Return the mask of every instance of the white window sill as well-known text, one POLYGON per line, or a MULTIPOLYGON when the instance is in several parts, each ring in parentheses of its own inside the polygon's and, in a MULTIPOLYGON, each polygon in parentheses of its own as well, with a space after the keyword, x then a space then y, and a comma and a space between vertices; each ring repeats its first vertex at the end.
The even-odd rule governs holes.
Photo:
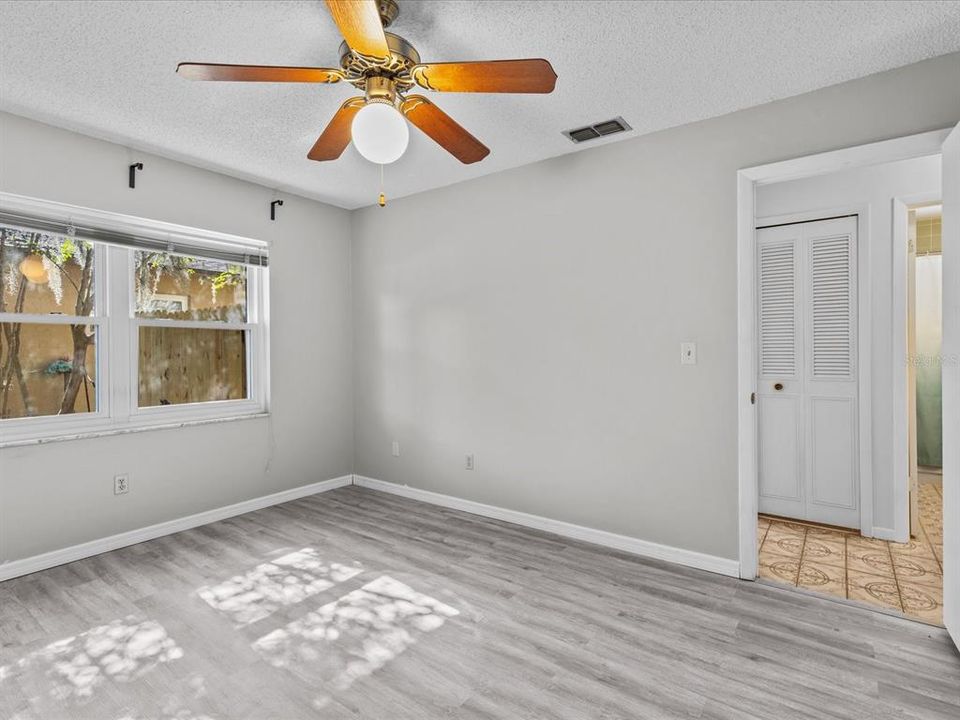
POLYGON ((225 423, 254 419, 269 418, 270 412, 261 412, 242 414, 231 416, 198 419, 164 423, 160 422, 156 424, 107 429, 75 433, 68 433, 46 437, 0 441, 0 449, 36 445, 130 434, 205 425, 225 423))

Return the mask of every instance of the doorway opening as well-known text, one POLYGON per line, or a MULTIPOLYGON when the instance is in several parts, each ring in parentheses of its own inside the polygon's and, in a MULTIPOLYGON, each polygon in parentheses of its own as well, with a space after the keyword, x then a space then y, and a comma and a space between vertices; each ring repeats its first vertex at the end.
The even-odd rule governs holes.
POLYGON ((942 532, 932 466, 940 467, 939 391, 940 323, 939 244, 935 213, 925 208, 909 208, 910 250, 907 281, 911 322, 907 334, 913 362, 908 364, 914 386, 913 456, 925 460, 924 487, 919 486, 920 473, 914 468, 910 499, 916 510, 916 527, 900 543, 864 520, 862 482, 874 485, 866 496, 891 509, 898 489, 890 472, 882 478, 860 477, 861 442, 859 396, 873 394, 876 389, 859 383, 860 372, 871 362, 871 349, 858 343, 860 326, 871 321, 871 309, 858 307, 858 284, 876 282, 868 263, 858 264, 860 247, 900 241, 895 228, 877 223, 860 237, 861 216, 869 213, 872 196, 890 197, 915 183, 939 185, 939 164, 935 158, 905 161, 760 189, 756 196, 758 211, 779 213, 760 221, 756 230, 757 264, 757 406, 759 513, 757 529, 759 579, 899 613, 924 622, 942 624, 942 532), (814 220, 781 212, 792 208, 812 206, 839 195, 864 204, 861 213, 814 220), (929 537, 940 531, 940 544, 936 553, 929 537))
POLYGON ((942 416, 942 370, 944 359, 942 348, 942 247, 942 206, 939 200, 906 206, 907 273, 906 294, 907 354, 906 358, 909 479, 908 485, 910 565, 902 570, 927 586, 932 600, 942 607, 943 547, 943 439, 942 416))
MULTIPOLYGON (((919 371, 944 357, 927 325, 934 320, 924 308, 939 291, 927 282, 937 263, 930 237, 936 229, 942 177, 953 177, 941 168, 941 148, 950 131, 939 131, 740 171, 740 364, 741 577, 787 585, 941 626, 944 622, 944 563, 942 477, 937 467, 944 443, 933 388, 936 370, 918 378, 919 371), (907 235, 925 245, 908 258, 907 235), (907 328, 908 311, 916 323, 907 328)), ((947 462, 948 507, 953 478, 947 462)), ((953 418, 953 401, 943 411, 944 419, 953 418)))

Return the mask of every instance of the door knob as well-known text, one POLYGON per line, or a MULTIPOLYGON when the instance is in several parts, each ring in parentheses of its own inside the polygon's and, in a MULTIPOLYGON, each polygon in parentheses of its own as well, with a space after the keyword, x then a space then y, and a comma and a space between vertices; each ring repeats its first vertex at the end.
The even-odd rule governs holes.
POLYGON ((779 391, 783 390, 783 384, 778 382, 774 384, 774 389, 778 391, 779 391))

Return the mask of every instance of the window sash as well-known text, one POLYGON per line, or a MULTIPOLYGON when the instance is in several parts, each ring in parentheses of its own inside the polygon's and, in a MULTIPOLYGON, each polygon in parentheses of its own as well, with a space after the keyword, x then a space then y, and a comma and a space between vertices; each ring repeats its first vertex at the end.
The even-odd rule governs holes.
MULTIPOLYGON (((96 409, 90 412, 0 419, 0 445, 7 441, 28 438, 68 435, 89 429, 102 430, 112 422, 109 405, 110 363, 106 350, 109 338, 106 310, 108 273, 107 268, 107 250, 105 246, 94 243, 94 315, 85 316, 47 313, 0 313, 0 322, 11 323, 51 325, 91 325, 96 327, 95 352, 95 376, 97 380, 93 389, 96 409)), ((36 230, 42 228, 26 228, 36 230)))
POLYGON ((262 343, 259 321, 263 314, 261 302, 265 296, 261 290, 266 271, 258 267, 248 267, 246 279, 247 309, 247 322, 185 320, 136 316, 135 263, 135 249, 131 249, 127 254, 129 285, 129 302, 127 308, 130 338, 129 373, 129 394, 128 405, 130 416, 134 418, 145 418, 216 417, 232 413, 239 415, 266 410, 266 392, 263 388, 263 371, 258 360, 258 342, 262 343), (139 331, 140 327, 159 327, 245 331, 247 398, 231 400, 205 401, 165 406, 139 406, 139 331))
MULTIPOLYGON (((0 446, 7 441, 14 441, 22 439, 43 438, 50 436, 63 436, 93 430, 103 430, 111 424, 112 420, 109 410, 109 361, 102 349, 106 347, 107 331, 105 325, 98 325, 95 343, 95 352, 96 366, 95 370, 96 382, 92 389, 94 397, 95 410, 87 412, 58 415, 52 414, 14 418, 0 419, 0 446)), ((88 323, 65 323, 69 325, 88 323)))
POLYGON ((264 315, 263 301, 266 296, 262 290, 267 271, 258 267, 247 267, 247 322, 185 320, 137 317, 136 313, 135 274, 135 249, 130 249, 126 254, 128 285, 126 302, 124 311, 128 336, 128 373, 125 411, 133 424, 162 424, 254 414, 267 411, 266 369, 262 359, 266 352, 266 335, 261 319, 264 315), (139 406, 139 331, 140 327, 160 327, 224 330, 243 330, 246 335, 246 377, 247 397, 243 399, 205 401, 165 406, 139 406))
MULTIPOLYGON (((230 324, 234 326, 243 325, 251 325, 255 316, 255 310, 251 293, 251 285, 257 284, 253 281, 253 276, 259 276, 258 267, 245 265, 244 291, 245 295, 245 309, 244 313, 246 320, 241 323, 224 320, 200 321, 214 323, 220 326, 230 324)), ((161 317, 152 317, 148 315, 137 314, 136 269, 136 252, 143 248, 134 248, 129 254, 129 271, 131 279, 131 299, 129 313, 131 317, 137 320, 160 320, 176 322, 194 322, 184 319, 161 317)), ((209 256, 200 251, 196 251, 191 254, 181 256, 209 260, 220 260, 209 256)), ((228 265, 243 265, 243 263, 227 262, 228 265)))
POLYGON ((0 313, 0 322, 25 322, 43 324, 84 324, 99 325, 105 321, 107 314, 106 308, 108 275, 107 262, 107 247, 98 243, 94 243, 94 272, 93 276, 94 294, 93 314, 86 316, 74 315, 63 313, 22 313, 6 312, 0 313))
MULTIPOLYGON (((139 390, 140 382, 139 351, 139 328, 144 326, 159 327, 191 328, 192 323, 167 322, 160 324, 134 321, 131 337, 130 364, 130 392, 129 403, 131 417, 171 417, 183 415, 196 416, 204 416, 228 413, 241 414, 261 407, 256 386, 257 375, 254 371, 254 348, 256 327, 247 323, 242 325, 251 327, 225 327, 220 323, 213 329, 223 331, 243 331, 245 336, 245 384, 247 397, 227 400, 211 400, 170 405, 140 406, 139 390), (202 409, 209 408, 209 413, 202 409)), ((211 329, 205 324, 201 329, 211 329)))
MULTIPOLYGON (((268 412, 269 386, 269 360, 267 312, 268 278, 265 263, 247 265, 247 322, 202 321, 139 317, 135 316, 134 257, 137 247, 118 244, 104 244, 84 234, 84 238, 95 242, 95 314, 90 316, 0 312, 0 322, 32 323, 54 325, 90 325, 96 327, 96 411, 84 413, 0 419, 0 445, 119 432, 254 415, 268 412), (247 397, 243 399, 206 401, 164 406, 139 407, 139 327, 164 327, 243 331, 245 335, 247 397)), ((195 256, 220 260, 224 258, 193 244, 188 252, 195 256)), ((25 222, 26 229, 45 229, 25 222)), ((194 238, 206 233, 191 230, 194 238)), ((9 197, 0 192, 0 203, 9 197)))

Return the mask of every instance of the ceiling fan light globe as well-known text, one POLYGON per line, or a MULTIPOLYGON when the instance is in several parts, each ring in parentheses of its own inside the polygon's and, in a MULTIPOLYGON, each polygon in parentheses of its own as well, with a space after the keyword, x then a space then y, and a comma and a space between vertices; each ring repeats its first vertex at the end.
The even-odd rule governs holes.
POLYGON ((389 164, 394 162, 404 154, 409 140, 409 132, 405 118, 400 113, 392 104, 380 102, 371 102, 360 109, 354 117, 351 128, 351 136, 356 149, 365 159, 378 164, 389 164))

